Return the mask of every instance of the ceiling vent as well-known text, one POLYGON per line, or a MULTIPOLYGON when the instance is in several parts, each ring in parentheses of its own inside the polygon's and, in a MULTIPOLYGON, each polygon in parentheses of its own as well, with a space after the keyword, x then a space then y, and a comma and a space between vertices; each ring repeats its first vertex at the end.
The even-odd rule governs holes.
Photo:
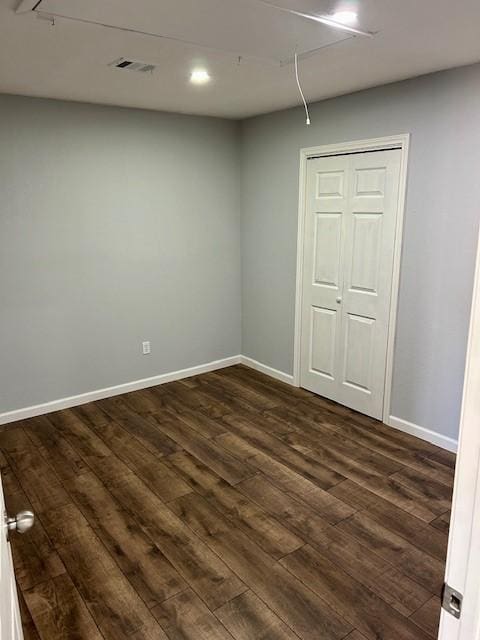
POLYGON ((148 63, 122 57, 110 63, 108 66, 114 67, 120 69, 137 72, 144 73, 148 72, 152 73, 156 67, 156 65, 148 63))

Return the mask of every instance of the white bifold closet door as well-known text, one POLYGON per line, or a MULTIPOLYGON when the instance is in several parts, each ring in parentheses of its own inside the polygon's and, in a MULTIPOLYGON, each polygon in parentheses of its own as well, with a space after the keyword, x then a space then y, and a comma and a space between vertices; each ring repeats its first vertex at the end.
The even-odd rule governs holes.
POLYGON ((301 368, 300 386, 378 419, 382 419, 386 368, 386 363, 401 155, 400 149, 308 159, 307 172, 302 303, 301 368))

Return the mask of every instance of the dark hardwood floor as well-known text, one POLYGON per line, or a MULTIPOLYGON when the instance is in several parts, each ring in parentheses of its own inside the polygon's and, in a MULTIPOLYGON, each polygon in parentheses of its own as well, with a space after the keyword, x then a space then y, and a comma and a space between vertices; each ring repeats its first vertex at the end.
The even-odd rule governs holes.
POLYGON ((426 640, 436 638, 442 587, 455 456, 303 390, 292 388, 245 367, 239 366, 20 422, 0 431, 0 462, 9 513, 31 507, 38 519, 32 532, 11 537, 26 640, 162 640, 278 640, 426 640))

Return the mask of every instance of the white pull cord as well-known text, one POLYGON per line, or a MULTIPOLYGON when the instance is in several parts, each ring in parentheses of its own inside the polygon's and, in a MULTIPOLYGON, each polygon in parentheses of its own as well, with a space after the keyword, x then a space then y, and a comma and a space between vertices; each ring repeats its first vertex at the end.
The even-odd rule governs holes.
POLYGON ((304 105, 306 116, 306 124, 307 126, 311 124, 309 113, 309 109, 302 89, 299 78, 298 69, 298 56, 296 50, 294 55, 295 65, 295 73, 297 85, 304 105))

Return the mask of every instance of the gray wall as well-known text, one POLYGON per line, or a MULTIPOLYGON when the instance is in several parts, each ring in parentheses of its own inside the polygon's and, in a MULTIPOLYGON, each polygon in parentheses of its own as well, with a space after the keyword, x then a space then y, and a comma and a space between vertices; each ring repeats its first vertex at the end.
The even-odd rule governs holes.
POLYGON ((0 95, 0 413, 207 362, 241 353, 282 371, 293 373, 293 348, 299 148, 321 144, 408 132, 412 134, 393 389, 393 415, 453 437, 457 435, 480 204, 480 64, 358 93, 312 105, 312 127, 305 127, 302 110, 294 109, 248 120, 241 124, 218 120, 0 95), (152 340, 152 355, 141 355, 141 341, 152 340))
POLYGON ((386 86, 315 104, 311 107, 312 126, 305 127, 303 110, 295 109, 246 120, 242 127, 242 172, 243 354, 284 372, 293 373, 293 358, 299 151, 302 147, 408 132, 412 134, 394 370, 392 412, 395 416, 452 437, 457 437, 473 279, 475 247, 480 208, 480 64, 386 86))
POLYGON ((226 121, 6 96, 0 97, 0 413, 88 391, 184 368, 240 353, 240 245, 238 124, 226 121), (141 341, 147 339, 152 341, 152 355, 141 356, 141 341))

